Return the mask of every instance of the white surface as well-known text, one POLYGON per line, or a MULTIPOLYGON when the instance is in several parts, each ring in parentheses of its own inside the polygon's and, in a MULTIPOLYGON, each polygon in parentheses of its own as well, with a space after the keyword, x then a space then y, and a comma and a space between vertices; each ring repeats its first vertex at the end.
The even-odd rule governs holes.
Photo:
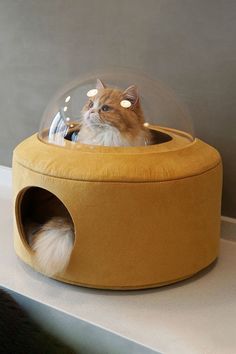
POLYGON ((0 164, 0 186, 2 187, 1 191, 6 188, 11 188, 12 182, 12 169, 10 167, 2 166, 0 164))
POLYGON ((47 278, 35 272, 18 260, 13 250, 12 233, 12 212, 10 184, 6 178, 9 173, 6 169, 0 170, 0 224, 1 228, 0 241, 0 286, 10 289, 15 292, 73 316, 139 343, 162 353, 173 354, 236 354, 236 242, 225 239, 221 240, 221 252, 219 260, 215 266, 189 280, 170 286, 151 290, 120 292, 86 289, 61 283, 47 278))

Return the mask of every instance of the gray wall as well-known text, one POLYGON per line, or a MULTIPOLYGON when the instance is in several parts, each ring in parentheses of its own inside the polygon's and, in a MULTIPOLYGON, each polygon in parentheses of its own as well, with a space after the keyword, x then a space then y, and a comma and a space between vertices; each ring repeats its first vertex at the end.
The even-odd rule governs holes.
POLYGON ((236 217, 236 191, 234 184, 236 180, 236 50, 235 42, 236 24, 236 0, 73 0, 0 0, 0 164, 10 165, 12 150, 17 143, 38 129, 41 115, 47 103, 56 90, 79 74, 83 74, 95 68, 117 65, 138 68, 159 79, 175 90, 180 99, 186 104, 194 120, 196 135, 219 149, 224 160, 224 179, 223 214, 236 217))

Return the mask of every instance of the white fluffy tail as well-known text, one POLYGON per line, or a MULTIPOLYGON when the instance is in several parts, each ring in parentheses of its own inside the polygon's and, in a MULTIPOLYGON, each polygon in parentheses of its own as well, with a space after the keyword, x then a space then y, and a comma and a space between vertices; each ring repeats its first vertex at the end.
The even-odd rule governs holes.
POLYGON ((64 271, 67 266, 70 259, 71 253, 73 248, 74 238, 74 232, 72 223, 68 219, 60 217, 54 217, 44 224, 40 226, 31 225, 28 229, 28 241, 32 249, 35 253, 35 262, 39 268, 41 272, 48 276, 53 276, 64 271))

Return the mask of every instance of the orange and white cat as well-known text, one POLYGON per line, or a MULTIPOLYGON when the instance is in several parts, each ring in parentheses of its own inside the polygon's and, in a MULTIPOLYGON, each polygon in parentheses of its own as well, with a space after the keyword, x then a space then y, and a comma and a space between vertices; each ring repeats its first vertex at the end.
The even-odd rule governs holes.
POLYGON ((136 86, 131 86, 124 91, 118 89, 108 88, 99 80, 97 80, 97 93, 87 102, 82 111, 82 118, 80 131, 78 135, 78 140, 80 143, 89 144, 109 146, 138 146, 148 144, 150 139, 149 132, 144 126, 144 118, 136 86))
MULTIPOLYGON (((77 141, 84 144, 88 144, 108 146, 135 146, 146 145, 150 143, 150 134, 148 129, 144 127, 144 118, 136 86, 131 86, 123 91, 118 89, 106 87, 98 78, 96 89, 82 110, 80 126, 80 130, 77 136, 77 141)), ((44 225, 31 225, 28 232, 28 241, 35 254, 35 261, 42 272, 49 276, 54 276, 64 271, 68 265, 73 247, 74 237, 74 231, 72 222, 69 218, 55 217, 51 217, 44 225)))

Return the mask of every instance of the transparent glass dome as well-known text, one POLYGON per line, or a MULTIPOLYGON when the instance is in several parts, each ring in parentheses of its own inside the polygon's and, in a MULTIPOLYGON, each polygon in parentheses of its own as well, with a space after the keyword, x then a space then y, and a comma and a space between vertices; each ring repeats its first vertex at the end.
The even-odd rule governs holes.
MULTIPOLYGON (((151 132, 153 137, 151 144, 162 144, 175 137, 180 137, 182 145, 191 143, 194 139, 193 125, 192 120, 185 107, 178 100, 173 92, 158 81, 152 79, 143 74, 122 69, 123 70, 112 70, 112 72, 103 72, 92 74, 82 78, 78 78, 60 90, 51 101, 47 107, 43 115, 38 136, 40 140, 46 143, 59 145, 68 148, 73 148, 86 144, 93 144, 91 141, 87 142, 81 139, 79 134, 84 118, 84 112, 95 107, 98 110, 104 110, 104 116, 106 116, 104 105, 98 107, 99 103, 95 103, 98 93, 105 88, 119 89, 122 94, 133 85, 135 86, 139 101, 143 114, 143 121, 145 128, 151 132), (91 99, 94 101, 90 104, 91 99), (90 107, 91 104, 95 106, 90 107)), ((119 104, 122 106, 120 111, 133 109, 135 98, 130 95, 119 98, 119 104)), ((94 145, 110 145, 103 143, 99 144, 95 139, 94 145)), ((114 112, 114 121, 119 118, 114 112)))

